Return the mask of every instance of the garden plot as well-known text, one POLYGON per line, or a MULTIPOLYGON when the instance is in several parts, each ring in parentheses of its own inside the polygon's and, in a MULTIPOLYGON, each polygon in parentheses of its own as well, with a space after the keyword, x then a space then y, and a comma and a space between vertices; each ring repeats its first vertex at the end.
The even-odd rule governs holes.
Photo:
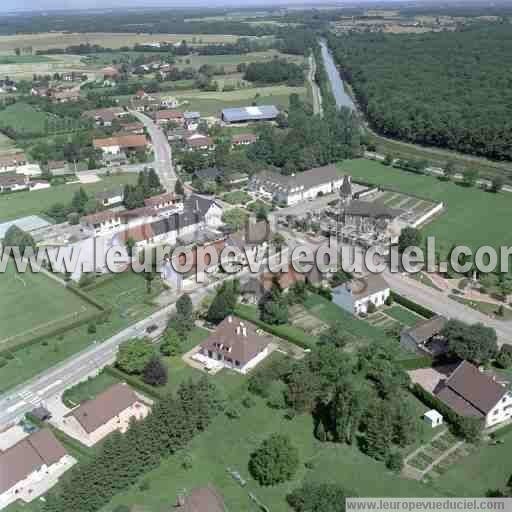
POLYGON ((328 326, 318 318, 308 313, 306 309, 302 306, 297 305, 290 308, 289 312, 290 316, 290 321, 293 325, 301 328, 307 333, 316 336, 320 334, 325 331, 328 326))

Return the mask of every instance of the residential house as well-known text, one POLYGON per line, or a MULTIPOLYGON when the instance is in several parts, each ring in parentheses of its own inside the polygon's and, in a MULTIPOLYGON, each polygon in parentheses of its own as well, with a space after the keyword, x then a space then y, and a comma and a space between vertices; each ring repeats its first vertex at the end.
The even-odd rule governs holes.
POLYGON ((221 115, 222 121, 228 124, 253 122, 260 121, 271 121, 276 119, 279 114, 279 110, 273 105, 262 105, 260 106, 253 106, 237 108, 227 108, 222 110, 221 115))
POLYGON ((447 321, 445 317, 440 315, 436 315, 430 319, 422 321, 411 327, 407 327, 402 330, 400 337, 400 343, 402 347, 422 355, 438 356, 446 352, 447 348, 446 340, 440 334, 447 321))
POLYGON ((15 153, 13 154, 9 154, 0 156, 0 173, 4 172, 17 171, 18 168, 25 166, 28 162, 26 157, 24 153, 15 153))
POLYGON ((201 114, 198 112, 185 112, 184 115, 184 122, 185 126, 189 131, 193 131, 197 130, 201 119, 201 114))
POLYGON ((112 66, 108 66, 99 71, 101 75, 102 75, 105 80, 113 80, 117 79, 120 73, 118 69, 116 67, 112 66))
POLYGON ((80 219, 80 223, 84 229, 96 235, 100 235, 119 230, 122 225, 122 220, 120 212, 111 211, 110 209, 85 216, 80 219))
POLYGON ((47 164, 46 163, 46 168, 52 176, 62 176, 68 174, 73 174, 73 171, 65 160, 61 161, 49 160, 47 164))
POLYGON ((14 80, 10 79, 9 77, 5 77, 5 79, 0 79, 0 93, 9 93, 16 92, 17 90, 16 84, 14 80))
POLYGON ((77 407, 66 414, 62 422, 59 426, 69 435, 79 440, 87 446, 92 446, 114 431, 126 432, 132 419, 140 420, 146 417, 150 412, 150 407, 125 383, 119 383, 113 385, 98 395, 94 399, 83 402, 77 407))
POLYGON ((173 109, 178 107, 179 103, 176 97, 172 96, 164 96, 160 98, 160 105, 165 108, 173 109))
POLYGON ((122 203, 124 199, 124 188, 121 186, 96 193, 96 200, 106 207, 110 207, 114 205, 122 203))
POLYGON ((214 149, 215 147, 213 139, 208 136, 203 135, 199 133, 195 133, 185 138, 185 143, 189 150, 194 150, 209 151, 214 149))
POLYGON ((98 149, 101 149, 104 154, 109 154, 116 155, 123 151, 128 151, 128 152, 145 149, 149 143, 144 135, 135 135, 127 134, 106 138, 93 140, 93 146, 98 149))
POLYGON ((78 101, 80 98, 80 93, 79 89, 65 89, 61 90, 49 90, 48 95, 54 103, 64 103, 78 101))
POLYGON ((144 124, 140 122, 130 122, 126 123, 122 123, 120 127, 123 132, 141 135, 144 134, 144 124))
POLYGON ((158 210, 167 209, 176 205, 180 202, 178 196, 174 193, 170 192, 147 198, 144 201, 145 206, 158 210))
POLYGON ((50 90, 46 87, 32 87, 30 91, 30 96, 44 97, 48 96, 50 90))
POLYGON ((43 429, 35 432, 4 451, 0 451, 0 510, 18 500, 29 502, 38 497, 49 488, 49 484, 41 485, 41 482, 56 483, 61 475, 77 461, 67 454, 66 450, 49 429, 43 429))
POLYGON ((175 508, 175 512, 225 512, 225 506, 223 498, 220 495, 212 486, 208 485, 209 486, 193 489, 187 496, 180 495, 177 500, 177 504, 175 508))
POLYGON ((222 206, 217 202, 215 200, 204 197, 197 194, 190 194, 184 201, 184 206, 185 210, 193 210, 202 218, 204 218, 204 223, 207 228, 217 229, 224 225, 222 220, 223 212, 222 206))
POLYGON ((35 191, 47 189, 51 187, 50 183, 48 181, 40 180, 33 180, 29 181, 29 190, 31 191, 35 191))
POLYGON ((200 346, 199 354, 208 360, 204 362, 210 366, 221 365, 245 374, 257 365, 270 354, 271 337, 265 334, 260 335, 257 327, 253 324, 233 316, 228 316, 217 326, 215 330, 200 346))
POLYGON ((239 134, 233 135, 231 139, 232 145, 234 147, 244 146, 252 144, 256 142, 257 141, 257 137, 255 134, 251 133, 247 133, 245 134, 239 134))
POLYGON ((265 272, 260 279, 265 290, 270 291, 276 283, 278 284, 282 291, 286 292, 293 285, 298 282, 306 282, 306 277, 305 273, 296 271, 290 263, 283 271, 273 272, 265 272))
POLYGON ((311 169, 291 176, 287 176, 270 171, 264 171, 252 177, 249 183, 249 189, 254 192, 261 195, 266 198, 272 200, 288 205, 294 205, 306 200, 313 199, 319 195, 337 192, 341 188, 343 181, 343 176, 340 176, 338 168, 334 165, 329 165, 323 167, 311 169))
POLYGON ((467 361, 462 361, 447 379, 439 383, 434 391, 434 395, 454 411, 461 416, 482 419, 486 428, 511 419, 512 413, 512 393, 505 386, 500 384, 467 361))
POLYGON ((155 113, 155 122, 160 126, 169 124, 170 123, 175 123, 180 126, 184 126, 184 115, 181 111, 160 110, 155 113))
POLYGON ((370 273, 366 276, 361 278, 355 278, 332 289, 332 301, 341 308, 352 314, 368 313, 369 304, 373 303, 376 307, 383 306, 390 294, 390 290, 389 286, 383 277, 379 274, 370 273))
POLYGON ((183 127, 177 127, 168 132, 167 137, 170 142, 173 142, 182 141, 188 136, 189 132, 183 127))
POLYGON ((29 182, 28 178, 23 175, 8 173, 0 174, 0 193, 9 192, 14 192, 23 190, 27 190, 29 187, 29 182))
POLYGON ((93 120, 97 126, 111 126, 114 120, 123 118, 129 114, 121 107, 110 107, 112 108, 107 108, 91 110, 86 111, 82 113, 82 117, 88 118, 93 120))
POLYGON ((156 99, 149 96, 140 98, 135 97, 131 99, 131 107, 135 110, 139 112, 150 112, 158 110, 160 107, 160 102, 156 99))

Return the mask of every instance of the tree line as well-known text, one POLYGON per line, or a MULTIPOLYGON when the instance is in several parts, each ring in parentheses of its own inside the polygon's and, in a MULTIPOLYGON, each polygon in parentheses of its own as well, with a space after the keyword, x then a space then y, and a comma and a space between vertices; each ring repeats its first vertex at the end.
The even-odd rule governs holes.
POLYGON ((493 23, 486 25, 476 25, 459 31, 416 35, 370 34, 352 34, 348 36, 329 36, 329 45, 345 79, 352 84, 360 106, 374 129, 383 135, 416 143, 443 147, 499 160, 512 160, 512 90, 509 70, 512 63, 512 41, 510 24, 493 23))
POLYGON ((205 376, 196 382, 190 380, 181 384, 176 394, 170 394, 153 405, 151 414, 143 420, 137 421, 133 420, 125 434, 116 431, 106 439, 100 451, 94 454, 90 461, 85 461, 71 469, 59 486, 47 496, 43 508, 43 512, 60 512, 67 510, 86 512, 93 512, 101 509, 117 494, 134 484, 140 476, 157 467, 162 459, 179 453, 199 433, 205 430, 214 418, 223 408, 223 402, 217 389, 209 378, 205 376))
POLYGON ((304 71, 302 67, 285 59, 280 59, 276 58, 269 62, 253 62, 248 64, 244 74, 244 80, 257 83, 268 83, 272 84, 284 82, 290 86, 301 86, 304 81, 304 71))

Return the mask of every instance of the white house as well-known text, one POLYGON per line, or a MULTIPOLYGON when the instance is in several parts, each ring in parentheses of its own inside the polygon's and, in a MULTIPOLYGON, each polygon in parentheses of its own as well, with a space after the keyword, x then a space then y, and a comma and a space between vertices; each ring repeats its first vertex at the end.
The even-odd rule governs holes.
POLYGON ((248 185, 250 190, 267 198, 288 205, 294 205, 306 200, 313 199, 321 195, 330 194, 339 191, 345 178, 339 174, 339 171, 335 165, 323 166, 325 167, 316 168, 289 176, 282 175, 271 171, 264 171, 252 177, 248 185))
POLYGON ((100 235, 111 232, 117 231, 122 225, 122 219, 120 214, 121 213, 109 210, 102 211, 82 217, 80 220, 81 225, 87 230, 91 232, 91 234, 100 235))
POLYGON ((512 418, 512 393, 505 386, 500 384, 467 361, 462 361, 452 373, 448 379, 439 383, 434 392, 436 397, 461 416, 475 418, 483 420, 485 427, 491 427, 512 418))
POLYGON ((0 510, 18 500, 29 502, 38 497, 41 493, 46 492, 51 485, 57 482, 60 476, 76 462, 67 452, 49 429, 42 429, 23 439, 13 446, 0 453, 0 510))
POLYGON ((377 307, 383 306, 390 294, 390 289, 388 284, 380 274, 369 274, 362 278, 357 278, 333 288, 332 292, 333 296, 332 301, 341 308, 352 314, 368 313, 369 304, 372 303, 377 307))
POLYGON ((5 172, 16 171, 18 167, 23 166, 27 164, 27 159, 24 153, 17 153, 8 155, 0 156, 0 173, 5 172))
POLYGON ((435 428, 443 424, 443 417, 437 410, 433 409, 428 411, 423 415, 424 420, 433 428, 435 428))
POLYGON ((176 108, 180 105, 176 97, 172 96, 166 96, 160 98, 160 105, 165 108, 169 108, 171 109, 176 108))
POLYGON ((29 188, 29 184, 28 180, 25 176, 16 174, 8 173, 10 174, 0 174, 0 192, 13 192, 18 191, 25 190, 29 188))
POLYGON ((232 316, 229 316, 220 323, 212 334, 202 343, 198 352, 202 356, 216 365, 221 365, 239 372, 245 374, 257 365, 270 354, 271 338, 266 335, 259 335, 257 331, 257 327, 251 323, 232 316))

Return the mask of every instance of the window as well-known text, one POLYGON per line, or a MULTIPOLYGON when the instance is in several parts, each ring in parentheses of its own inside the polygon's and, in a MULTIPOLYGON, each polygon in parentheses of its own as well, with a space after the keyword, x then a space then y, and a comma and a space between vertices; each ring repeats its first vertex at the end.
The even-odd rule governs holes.
POLYGON ((236 360, 235 363, 236 366, 240 366, 240 361, 236 360))

